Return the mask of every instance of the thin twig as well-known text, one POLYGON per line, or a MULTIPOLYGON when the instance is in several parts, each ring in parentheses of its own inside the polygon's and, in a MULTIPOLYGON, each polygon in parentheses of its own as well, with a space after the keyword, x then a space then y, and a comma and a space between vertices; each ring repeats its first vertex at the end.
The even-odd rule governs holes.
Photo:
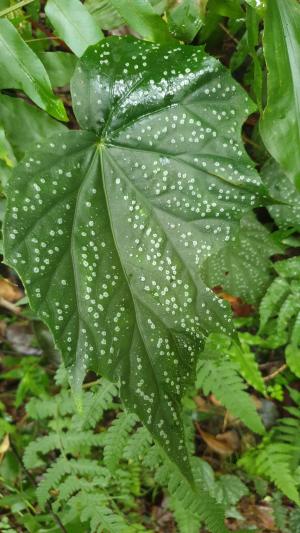
POLYGON ((22 308, 18 307, 1 296, 0 297, 0 306, 4 308, 17 315, 20 315, 21 311, 21 309, 22 308))
POLYGON ((287 368, 287 364, 283 364, 276 370, 269 375, 264 377, 263 380, 266 382, 271 380, 277 376, 277 375, 281 373, 287 368))
MULTIPOLYGON (((19 453, 16 447, 12 441, 10 441, 10 446, 15 456, 24 472, 32 484, 32 485, 36 487, 37 485, 35 480, 33 476, 30 472, 25 466, 19 453)), ((48 501, 45 505, 46 510, 50 513, 60 529, 63 533, 67 533, 67 530, 65 528, 58 515, 53 511, 52 506, 48 501)))
POLYGON ((238 39, 233 35, 232 34, 228 29, 223 23, 219 23, 220 28, 229 36, 231 40, 235 42, 236 44, 240 44, 239 43, 238 39))
POLYGON ((86 389, 98 384, 101 383, 102 380, 101 379, 97 379, 97 380, 86 383, 85 382, 82 386, 82 388, 86 389))
POLYGON ((245 142, 246 143, 261 151, 264 148, 258 144, 254 142, 254 141, 244 134, 243 135, 243 139, 245 142))

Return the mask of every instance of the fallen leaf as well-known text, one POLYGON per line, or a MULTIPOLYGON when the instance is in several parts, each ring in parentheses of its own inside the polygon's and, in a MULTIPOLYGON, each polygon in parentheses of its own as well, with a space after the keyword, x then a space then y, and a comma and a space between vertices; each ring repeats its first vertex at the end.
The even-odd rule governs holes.
POLYGON ((202 430, 198 423, 196 428, 206 444, 215 452, 223 456, 231 455, 236 451, 237 451, 240 445, 240 441, 238 436, 236 432, 232 430, 223 433, 215 436, 209 433, 202 430))
POLYGON ((0 279, 0 297, 5 299, 6 301, 11 302, 16 302, 21 299, 24 295, 23 293, 19 287, 8 280, 3 278, 4 279, 0 279))
POLYGON ((252 315, 254 313, 254 309, 252 305, 245 303, 238 297, 236 297, 227 293, 222 290, 222 287, 218 286, 213 288, 213 290, 218 296, 220 298, 228 302, 230 305, 235 315, 241 317, 252 315))
POLYGON ((6 434, 0 446, 0 463, 1 463, 6 453, 9 449, 10 445, 9 436, 10 435, 6 434))

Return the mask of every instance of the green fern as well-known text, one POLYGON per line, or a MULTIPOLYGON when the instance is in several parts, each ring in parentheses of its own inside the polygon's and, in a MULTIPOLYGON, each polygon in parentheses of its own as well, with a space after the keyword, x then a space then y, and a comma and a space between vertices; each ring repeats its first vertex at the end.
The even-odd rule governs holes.
POLYGON ((291 533, 300 533, 300 509, 293 509, 291 513, 289 524, 290 530, 291 533))
POLYGON ((50 496, 50 490, 56 489, 60 484, 60 482, 65 475, 69 474, 71 469, 69 461, 62 456, 55 463, 49 467, 43 477, 42 481, 40 482, 36 492, 38 501, 41 507, 44 508, 45 504, 50 496))
POLYGON ((271 506, 272 505, 274 520, 275 518, 275 523, 280 532, 285 533, 289 533, 288 528, 287 530, 288 516, 288 508, 282 504, 282 496, 278 491, 273 494, 271 506))
POLYGON ((80 516, 81 522, 89 522, 91 533, 97 532, 110 533, 129 533, 129 527, 124 517, 114 512, 106 505, 106 499, 98 494, 81 493, 71 498, 70 502, 77 510, 80 516))
POLYGON ((122 456, 127 443, 128 443, 129 434, 134 426, 137 422, 137 417, 130 413, 122 412, 113 422, 105 434, 104 445, 104 462, 111 472, 115 473, 122 456))
POLYGON ((118 394, 117 387, 112 383, 102 378, 94 392, 88 392, 84 395, 82 412, 76 418, 76 422, 82 430, 94 428, 102 417, 104 412, 112 407, 113 403, 113 398, 118 394))
POLYGON ((300 378, 300 257, 295 257, 286 260, 280 261, 274 264, 274 268, 277 272, 278 276, 273 282, 267 291, 260 305, 260 330, 261 334, 265 333, 268 329, 273 328, 273 333, 269 341, 269 346, 276 348, 287 344, 285 351, 286 361, 291 370, 300 378))
POLYGON ((124 449, 124 458, 130 461, 136 460, 137 458, 141 461, 144 457, 152 442, 151 436, 148 430, 143 426, 138 428, 128 441, 124 449))
POLYGON ((222 353, 222 339, 219 343, 219 336, 215 335, 210 337, 206 345, 204 352, 202 352, 197 371, 197 387, 203 390, 204 395, 214 394, 224 407, 230 411, 230 413, 238 418, 253 431, 260 434, 264 434, 264 428, 260 418, 257 413, 254 403, 246 391, 246 385, 239 374, 239 370, 238 366, 222 353))
POLYGON ((196 514, 188 510, 181 501, 176 498, 170 497, 169 500, 169 506, 173 513, 178 527, 179 533, 199 533, 200 517, 196 514))
POLYGON ((300 500, 295 480, 290 462, 291 456, 293 454, 294 448, 288 444, 282 443, 280 442, 276 443, 270 442, 272 443, 264 443, 254 451, 250 452, 239 461, 239 464, 247 469, 252 474, 259 475, 267 478, 273 482, 277 488, 293 501, 300 505, 300 500))
POLYGON ((228 350, 228 355, 230 359, 238 365, 239 371, 248 384, 254 388, 259 392, 266 395, 266 387, 256 359, 254 354, 252 350, 251 350, 247 341, 249 338, 248 334, 242 333, 238 333, 239 343, 233 342, 228 350))
POLYGON ((292 389, 289 389, 291 397, 298 406, 287 407, 286 410, 291 416, 280 419, 270 435, 264 439, 258 447, 249 451, 240 459, 239 464, 244 467, 253 475, 259 475, 272 481, 281 492, 298 504, 300 504, 300 497, 298 491, 298 482, 295 475, 300 463, 300 451, 299 447, 300 435, 300 394, 292 389))
POLYGON ((228 531, 224 524, 225 510, 211 495, 205 488, 205 482, 201 466, 202 461, 194 458, 192 462, 192 468, 196 484, 194 491, 182 476, 166 458, 163 463, 156 473, 155 477, 158 482, 167 487, 173 501, 173 505, 179 502, 187 510, 199 520, 199 524, 202 520, 212 533, 227 533, 228 531))
POLYGON ((60 447, 59 438, 57 434, 50 434, 39 438, 34 441, 30 442, 25 451, 23 459, 25 467, 29 469, 38 467, 44 464, 44 460, 41 459, 40 455, 47 455, 50 451, 54 450, 58 450, 60 447))

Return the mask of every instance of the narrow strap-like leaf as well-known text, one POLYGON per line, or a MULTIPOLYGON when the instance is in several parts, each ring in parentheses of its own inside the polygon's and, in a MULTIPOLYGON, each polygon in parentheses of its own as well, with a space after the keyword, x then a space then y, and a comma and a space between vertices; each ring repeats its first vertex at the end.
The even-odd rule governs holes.
POLYGON ((11 22, 5 19, 0 19, 0 45, 1 49, 0 60, 0 88, 11 88, 20 89, 40 107, 59 120, 67 121, 68 119, 63 103, 53 93, 48 75, 42 63, 36 55, 24 41, 11 22))
POLYGON ((45 10, 59 37, 63 39, 69 47, 78 57, 82 56, 86 49, 99 41, 103 38, 103 34, 101 30, 97 25, 95 21, 86 8, 79 0, 48 0, 45 10))

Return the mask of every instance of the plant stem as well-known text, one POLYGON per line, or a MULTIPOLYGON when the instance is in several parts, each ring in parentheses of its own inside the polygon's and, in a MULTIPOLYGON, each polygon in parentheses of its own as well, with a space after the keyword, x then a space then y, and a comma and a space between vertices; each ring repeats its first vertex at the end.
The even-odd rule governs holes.
POLYGON ((279 368, 269 375, 263 378, 265 382, 273 379, 287 368, 287 364, 284 364, 279 367, 279 368))
POLYGON ((1 11, 0 12, 0 17, 6 16, 7 15, 19 9, 28 4, 32 3, 35 0, 22 0, 16 4, 5 9, 1 11))

